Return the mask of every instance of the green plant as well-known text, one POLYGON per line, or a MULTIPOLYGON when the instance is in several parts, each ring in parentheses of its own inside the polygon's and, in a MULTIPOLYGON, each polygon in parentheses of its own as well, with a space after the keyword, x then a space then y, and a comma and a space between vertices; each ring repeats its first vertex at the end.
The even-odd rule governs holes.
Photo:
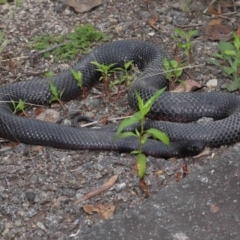
POLYGON ((54 72, 52 71, 48 71, 44 73, 44 77, 45 76, 49 78, 53 76, 54 76, 54 72))
POLYGON ((175 34, 172 36, 175 42, 176 42, 176 46, 180 49, 183 49, 188 57, 190 62, 194 61, 193 60, 192 53, 192 42, 191 44, 192 37, 196 35, 198 31, 199 30, 191 30, 187 32, 182 29, 178 28, 175 28, 174 31, 175 34))
POLYGON ((77 87, 78 85, 81 89, 82 87, 82 83, 83 85, 82 78, 82 73, 79 71, 75 71, 74 69, 70 69, 71 72, 74 78, 77 82, 77 87))
POLYGON ((170 81, 174 82, 174 83, 178 82, 182 83, 182 81, 178 78, 182 75, 183 71, 183 68, 184 64, 180 64, 175 60, 169 60, 166 58, 164 58, 163 61, 164 70, 166 75, 166 78, 170 81))
POLYGON ((59 103, 62 107, 64 110, 64 107, 61 101, 61 99, 65 89, 61 90, 61 92, 58 91, 56 86, 55 86, 53 81, 51 80, 49 80, 49 84, 50 90, 52 95, 50 100, 49 103, 52 103, 54 101, 58 101, 59 103))
POLYGON ((113 67, 117 64, 116 63, 110 64, 109 65, 101 64, 95 61, 92 61, 91 63, 96 66, 96 71, 100 72, 101 74, 101 78, 100 76, 99 81, 103 81, 104 83, 104 87, 105 93, 108 97, 109 93, 109 78, 113 72, 114 73, 116 71, 121 70, 121 68, 115 68, 113 67))
POLYGON ((25 102, 25 101, 21 99, 17 102, 13 100, 11 100, 13 107, 13 113, 15 114, 20 111, 24 113, 26 115, 25 111, 24 111, 26 107, 25 102))
POLYGON ((230 83, 225 83, 227 84, 222 85, 222 88, 226 88, 229 91, 234 91, 240 88, 240 39, 235 32, 234 34, 233 32, 233 43, 222 41, 220 41, 218 45, 219 53, 214 53, 213 56, 216 59, 208 59, 208 61, 220 68, 224 76, 228 77, 230 79, 230 83))
POLYGON ((132 77, 129 73, 129 69, 131 66, 133 62, 134 61, 129 61, 124 64, 123 68, 118 68, 118 70, 123 72, 123 73, 118 80, 117 78, 116 80, 111 82, 110 85, 111 89, 114 85, 116 85, 120 84, 125 83, 125 84, 128 88, 130 86, 133 79, 133 75, 132 77))
POLYGON ((73 32, 62 36, 48 35, 44 34, 40 36, 34 38, 30 46, 39 51, 47 50, 49 51, 44 52, 44 57, 47 58, 50 56, 50 51, 51 51, 55 61, 64 60, 68 60, 73 58, 80 53, 87 53, 92 43, 102 40, 102 41, 106 41, 107 39, 104 33, 95 30, 93 26, 89 24, 76 27, 73 32))
POLYGON ((166 88, 159 90, 148 100, 145 103, 138 93, 136 91, 136 95, 138 103, 139 111, 137 112, 130 118, 123 120, 119 126, 116 136, 118 138, 128 137, 132 137, 133 136, 137 138, 139 142, 139 146, 138 150, 132 151, 131 153, 136 155, 137 160, 138 172, 139 177, 142 178, 144 177, 146 166, 146 156, 143 152, 143 145, 146 143, 147 139, 148 139, 152 137, 159 140, 168 145, 169 145, 169 140, 168 136, 164 133, 156 129, 152 128, 144 130, 144 121, 147 114, 150 110, 153 104, 158 97, 162 94, 165 89, 166 88), (134 124, 138 122, 140 126, 140 130, 135 129, 135 133, 131 132, 123 132, 125 128, 134 124))

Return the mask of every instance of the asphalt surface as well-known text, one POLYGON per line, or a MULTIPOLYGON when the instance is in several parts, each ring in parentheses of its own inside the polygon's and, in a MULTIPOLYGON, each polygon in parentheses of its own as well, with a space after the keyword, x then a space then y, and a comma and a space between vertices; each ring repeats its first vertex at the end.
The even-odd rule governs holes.
POLYGON ((123 214, 116 215, 110 220, 96 225, 87 233, 81 236, 79 239, 103 239, 108 240, 112 239, 116 240, 121 239, 142 239, 181 240, 195 240, 199 239, 210 240, 240 240, 240 149, 240 145, 236 145, 220 157, 202 168, 202 169, 190 174, 180 182, 169 185, 147 201, 142 205, 123 214))

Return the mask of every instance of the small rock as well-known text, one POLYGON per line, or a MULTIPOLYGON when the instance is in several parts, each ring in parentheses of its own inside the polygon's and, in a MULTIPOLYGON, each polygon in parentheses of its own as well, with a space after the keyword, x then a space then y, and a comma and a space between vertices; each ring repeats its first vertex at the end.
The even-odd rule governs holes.
POLYGON ((60 118, 60 114, 59 112, 52 109, 48 109, 44 112, 43 112, 36 117, 36 119, 43 120, 51 122, 57 122, 60 118))
POLYGON ((216 88, 218 84, 218 80, 216 79, 212 79, 208 81, 206 85, 207 85, 207 87, 211 89, 212 88, 216 88))
POLYGON ((37 195, 33 192, 31 191, 27 191, 29 192, 26 192, 26 196, 28 201, 30 202, 34 202, 34 200, 36 196, 37 195))
POLYGON ((115 185, 115 186, 114 188, 116 192, 119 192, 126 187, 126 183, 122 183, 115 185))
POLYGON ((4 187, 0 185, 0 193, 1 193, 6 189, 4 187))
POLYGON ((100 100, 98 99, 87 99, 87 105, 90 107, 95 107, 99 105, 100 104, 100 100))

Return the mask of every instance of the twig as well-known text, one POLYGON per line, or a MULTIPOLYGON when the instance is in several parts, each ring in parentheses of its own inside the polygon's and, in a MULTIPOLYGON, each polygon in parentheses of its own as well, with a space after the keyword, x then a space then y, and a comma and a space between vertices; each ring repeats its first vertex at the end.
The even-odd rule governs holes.
MULTIPOLYGON (((131 114, 130 116, 126 116, 113 118, 108 118, 107 121, 115 122, 116 121, 124 119, 125 119, 133 116, 131 114)), ((93 121, 93 122, 81 125, 80 127, 86 127, 94 125, 100 122, 98 121, 93 121)))

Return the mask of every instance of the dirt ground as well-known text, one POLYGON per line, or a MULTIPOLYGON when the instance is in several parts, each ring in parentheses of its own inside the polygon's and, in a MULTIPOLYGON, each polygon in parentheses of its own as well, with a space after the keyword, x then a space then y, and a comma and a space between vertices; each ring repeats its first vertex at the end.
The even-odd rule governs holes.
MULTIPOLYGON (((81 233, 88 231, 95 222, 104 221, 103 215, 111 216, 111 210, 115 209, 114 214, 118 214, 143 203, 147 198, 140 186, 136 170, 134 157, 129 154, 122 154, 114 152, 72 151, 20 144, 14 144, 2 139, 0 151, 0 239, 80 239, 81 233), (83 195, 98 188, 112 177, 119 174, 118 179, 112 187, 83 202, 75 202, 83 195), (88 212, 92 210, 98 210, 92 214, 88 212)), ((199 0, 194 2, 187 12, 183 11, 180 1, 151 1, 135 0, 104 1, 101 5, 83 13, 77 13, 71 8, 61 6, 59 2, 53 2, 46 0, 25 0, 15 9, 13 17, 10 16, 14 7, 12 3, 0 5, 0 26, 2 30, 7 26, 5 33, 10 42, 5 48, 1 56, 0 73, 1 84, 10 83, 30 79, 45 71, 50 70, 56 73, 71 66, 77 59, 67 63, 61 62, 55 63, 52 59, 36 58, 33 68, 28 60, 32 53, 28 43, 34 37, 43 33, 60 35, 71 32, 76 25, 89 23, 99 30, 112 37, 111 41, 123 39, 143 39, 162 45, 174 56, 187 61, 184 52, 175 52, 175 44, 171 36, 175 27, 181 27, 185 30, 197 29, 198 33, 192 41, 194 61, 185 73, 185 78, 194 79, 204 86, 200 91, 219 91, 221 85, 225 80, 216 67, 207 63, 207 59, 217 50, 218 41, 227 39, 233 30, 237 29, 239 21, 239 16, 231 5, 232 1, 216 1, 213 6, 214 10, 209 8, 209 1, 199 0), (219 22, 210 24, 220 6, 224 15, 219 22), (209 89, 207 82, 213 79, 217 79, 217 86, 209 89)), ((230 151, 233 146, 216 149, 211 149, 209 153, 199 158, 183 158, 166 160, 161 158, 148 157, 145 180, 151 196, 173 182, 180 180, 184 170, 182 166, 187 166, 189 174, 200 169, 224 151, 230 151)), ((125 93, 116 101, 114 94, 110 102, 106 102, 102 96, 103 87, 101 85, 92 90, 84 100, 78 99, 65 104, 69 111, 73 109, 95 119, 100 119, 106 115, 110 118, 130 115, 132 111, 127 103, 127 98, 125 93)))

